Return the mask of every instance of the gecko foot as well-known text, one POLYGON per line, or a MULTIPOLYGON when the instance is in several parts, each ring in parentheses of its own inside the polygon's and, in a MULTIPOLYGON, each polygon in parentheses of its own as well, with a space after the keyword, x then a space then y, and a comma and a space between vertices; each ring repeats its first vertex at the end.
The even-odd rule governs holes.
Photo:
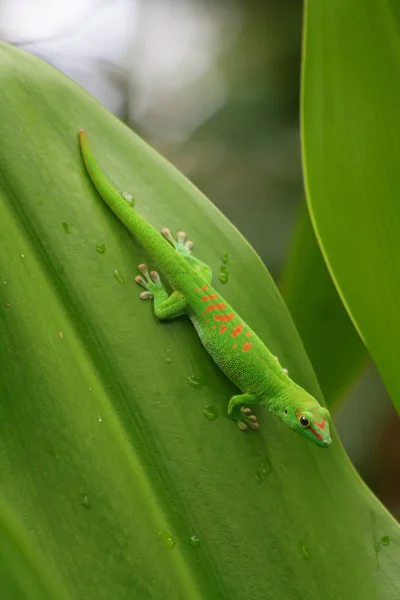
POLYGON ((158 272, 154 271, 149 272, 147 265, 141 263, 138 267, 139 271, 142 273, 143 277, 139 275, 135 277, 135 282, 146 290, 140 293, 140 298, 143 300, 152 299, 157 292, 164 289, 163 288, 158 272))
POLYGON ((162 235, 172 244, 178 253, 185 257, 186 257, 191 255, 191 251, 193 247, 193 243, 191 240, 187 240, 187 234, 181 231, 177 233, 176 241, 168 228, 163 228, 161 231, 162 235))
POLYGON ((240 410, 239 418, 235 419, 240 430, 244 431, 248 429, 248 426, 254 430, 259 430, 259 423, 257 422, 257 418, 252 412, 250 408, 245 408, 243 406, 240 410))

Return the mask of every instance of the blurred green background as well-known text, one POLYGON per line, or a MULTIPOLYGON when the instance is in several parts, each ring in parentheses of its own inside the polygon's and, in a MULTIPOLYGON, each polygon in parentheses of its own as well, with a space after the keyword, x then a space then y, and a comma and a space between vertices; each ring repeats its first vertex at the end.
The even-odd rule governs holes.
MULTIPOLYGON (((20 46, 49 62, 77 81, 172 162, 220 208, 257 250, 284 294, 324 390, 325 384, 336 391, 330 399, 334 420, 343 443, 357 470, 396 518, 400 515, 400 432, 399 421, 377 372, 352 331, 349 339, 336 338, 336 355, 346 362, 350 343, 357 347, 359 358, 358 376, 334 385, 336 362, 330 362, 328 348, 314 348, 322 320, 329 335, 346 320, 332 292, 328 297, 315 292, 322 280, 330 285, 322 261, 312 247, 309 253, 299 251, 298 241, 306 222, 301 165, 299 130, 299 96, 302 14, 302 2, 295 0, 258 1, 154 0, 95 0, 62 2, 53 0, 0 0, 0 39, 20 46), (307 271, 307 286, 298 292, 295 304, 290 292, 294 273, 300 269, 307 271), (310 326, 304 331, 303 305, 310 326)), ((194 240, 199 247, 202 240, 194 240)))

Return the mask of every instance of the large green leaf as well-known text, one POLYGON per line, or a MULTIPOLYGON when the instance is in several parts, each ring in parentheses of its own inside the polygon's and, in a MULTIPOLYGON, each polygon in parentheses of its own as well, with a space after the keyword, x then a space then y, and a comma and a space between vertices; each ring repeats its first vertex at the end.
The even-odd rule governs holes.
POLYGON ((346 311, 331 279, 314 234, 307 209, 304 205, 298 215, 296 227, 288 257, 284 265, 280 289, 298 330, 317 377, 326 401, 331 410, 335 407, 368 361, 368 353, 346 311))
POLYGON ((396 524, 356 475, 336 437, 329 451, 312 445, 264 411, 260 411, 261 431, 242 434, 226 416, 227 400, 236 391, 206 353, 187 319, 158 324, 148 303, 139 301, 134 276, 145 255, 98 197, 86 175, 79 152, 77 130, 84 126, 103 169, 119 189, 135 194, 138 212, 157 226, 188 230, 195 240, 198 255, 218 271, 221 255, 228 254, 229 284, 216 284, 290 369, 292 376, 320 399, 317 383, 288 313, 264 266, 238 232, 187 180, 73 82, 38 60, 4 45, 0 47, 1 90, 0 101, 0 176, 1 270, 0 301, 1 421, 0 454, 2 495, 17 516, 19 526, 10 528, 8 512, 0 511, 0 520, 12 537, 9 548, 35 544, 37 563, 19 562, 20 577, 51 575, 52 597, 77 599, 222 599, 355 598, 384 599, 397 597, 400 534, 396 524), (220 417, 211 422, 203 416, 206 405, 218 409, 220 417), (189 537, 198 536, 201 544, 192 543, 189 537))
POLYGON ((302 111, 302 122, 305 174, 310 211, 323 252, 346 307, 375 361, 395 405, 400 411, 400 381, 397 362, 400 351, 400 326, 399 309, 400 287, 399 247, 400 227, 400 179, 399 156, 400 118, 400 11, 392 0, 324 0, 307 0, 302 111))

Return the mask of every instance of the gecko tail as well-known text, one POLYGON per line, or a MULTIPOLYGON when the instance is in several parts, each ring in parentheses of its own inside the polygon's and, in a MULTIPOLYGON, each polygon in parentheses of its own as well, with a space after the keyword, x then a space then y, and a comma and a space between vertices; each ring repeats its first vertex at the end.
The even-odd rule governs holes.
POLYGON ((79 138, 82 157, 88 174, 94 186, 104 201, 116 215, 126 226, 134 227, 135 223, 132 223, 132 208, 134 204, 134 199, 132 195, 126 192, 121 193, 114 189, 101 170, 95 158, 86 136, 85 130, 82 127, 79 131, 79 138))

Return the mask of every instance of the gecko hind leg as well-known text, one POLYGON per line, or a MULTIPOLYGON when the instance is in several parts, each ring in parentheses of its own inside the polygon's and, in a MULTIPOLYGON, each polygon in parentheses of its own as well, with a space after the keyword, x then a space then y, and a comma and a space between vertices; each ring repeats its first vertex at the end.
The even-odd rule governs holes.
POLYGON ((251 409, 245 406, 249 404, 260 404, 259 397, 249 394, 244 394, 232 397, 229 403, 228 410, 228 416, 232 419, 236 421, 238 426, 241 431, 245 431, 249 427, 256 430, 260 427, 256 417, 252 412, 251 409))
POLYGON ((211 283, 212 277, 212 272, 210 267, 192 255, 193 242, 191 240, 187 240, 187 234, 182 231, 178 232, 175 240, 168 228, 163 228, 161 232, 165 239, 171 243, 179 254, 184 257, 187 261, 201 276, 207 283, 211 283))
POLYGON ((145 264, 141 264, 138 268, 142 275, 135 278, 137 284, 146 290, 140 293, 140 298, 143 300, 154 299, 154 312, 156 317, 161 320, 166 320, 175 318, 187 313, 187 303, 185 297, 181 292, 175 291, 169 296, 163 285, 157 272, 153 271, 149 272, 148 268, 145 264))

